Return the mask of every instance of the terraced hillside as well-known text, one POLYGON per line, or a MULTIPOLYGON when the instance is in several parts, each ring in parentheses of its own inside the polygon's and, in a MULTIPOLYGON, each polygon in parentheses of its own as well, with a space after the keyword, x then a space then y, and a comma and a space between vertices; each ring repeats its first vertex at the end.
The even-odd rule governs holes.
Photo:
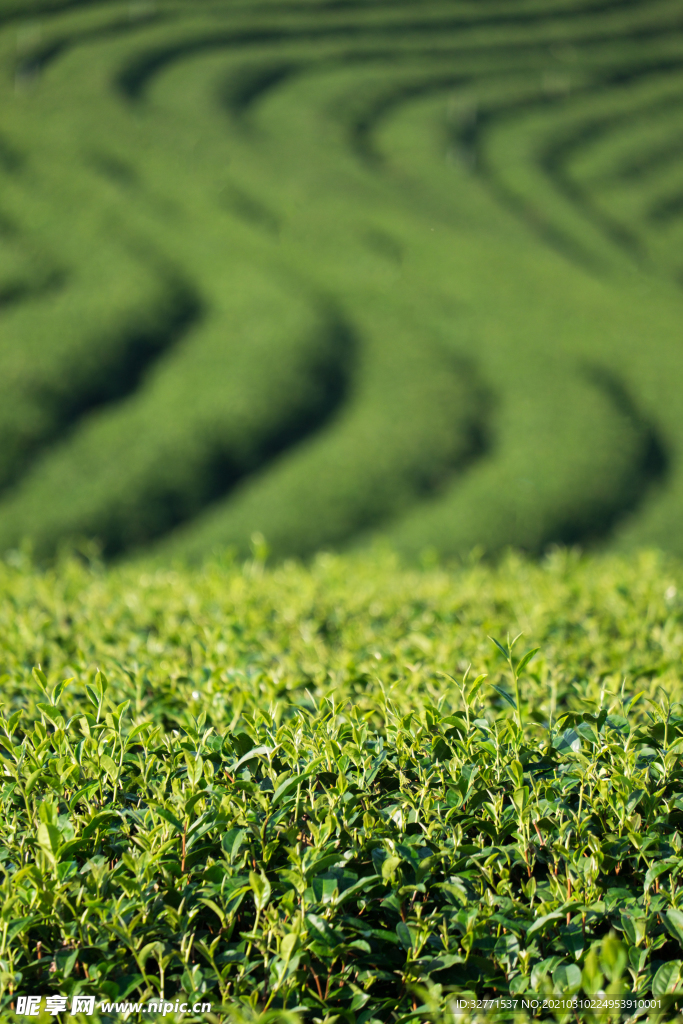
POLYGON ((276 552, 306 554, 319 546, 363 542, 380 529, 409 553, 431 545, 446 553, 512 543, 536 551, 549 542, 610 538, 616 544, 654 543, 683 552, 683 252, 683 3, 674 0, 0 0, 0 549, 31 535, 39 553, 49 553, 66 537, 98 535, 111 556, 144 547, 196 556, 221 543, 244 547, 259 529, 276 552))

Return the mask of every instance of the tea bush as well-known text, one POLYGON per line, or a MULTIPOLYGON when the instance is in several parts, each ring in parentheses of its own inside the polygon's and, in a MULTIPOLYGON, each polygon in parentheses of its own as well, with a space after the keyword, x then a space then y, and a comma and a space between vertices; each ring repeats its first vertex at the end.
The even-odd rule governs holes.
POLYGON ((607 539, 623 546, 648 543, 683 553, 680 395, 683 378, 680 333, 681 32, 679 0, 401 0, 333 3, 312 0, 0 0, 0 551, 32 536, 37 553, 50 556, 65 538, 99 537, 110 556, 153 545, 195 558, 229 543, 248 555, 250 534, 260 529, 280 556, 364 542, 380 530, 413 556, 430 544, 446 554, 515 544, 537 552, 550 543, 607 539))
POLYGON ((406 571, 387 553, 363 560, 322 555, 308 570, 294 564, 267 571, 258 550, 247 564, 216 561, 195 572, 144 567, 108 571, 68 559, 42 573, 19 553, 1 566, 3 650, 0 985, 3 1020, 12 1020, 19 995, 95 995, 97 1020, 154 1019, 154 1013, 123 1007, 153 1000, 211 1002, 211 1015, 185 1014, 184 1020, 443 1021, 454 1012, 454 999, 498 999, 486 1019, 514 1019, 597 1020, 636 1019, 633 1001, 659 1001, 651 1020, 671 1020, 683 995, 683 922, 679 882, 683 866, 682 568, 659 557, 590 560, 558 551, 540 565, 510 557, 496 569, 475 563, 453 570, 406 571), (589 1000, 632 1001, 624 1011, 586 1009, 589 1000), (555 1010, 534 1011, 533 999, 555 1001, 555 1010))

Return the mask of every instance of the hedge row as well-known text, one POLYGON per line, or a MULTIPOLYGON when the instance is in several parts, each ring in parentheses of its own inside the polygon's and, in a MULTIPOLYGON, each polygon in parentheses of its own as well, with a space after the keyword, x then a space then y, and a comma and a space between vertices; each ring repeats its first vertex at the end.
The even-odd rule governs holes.
POLYGON ((0 56, 5 76, 0 154, 0 400, 0 548, 12 547, 28 534, 42 556, 70 537, 98 537, 111 556, 152 544, 194 557, 225 544, 247 552, 251 533, 260 530, 278 555, 361 542, 379 530, 412 554, 431 546, 445 553, 515 544, 537 551, 554 541, 605 539, 682 547, 677 451, 681 440, 676 178, 679 164, 680 38, 676 3, 460 3, 298 4, 66 2, 34 5, 31 22, 10 2, 0 4, 0 56))

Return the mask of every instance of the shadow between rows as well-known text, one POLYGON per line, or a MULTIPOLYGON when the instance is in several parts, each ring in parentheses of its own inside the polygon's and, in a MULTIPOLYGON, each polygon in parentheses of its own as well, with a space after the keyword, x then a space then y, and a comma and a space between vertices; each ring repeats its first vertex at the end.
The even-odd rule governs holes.
POLYGON ((10 143, 4 137, 0 135, 0 170, 11 175, 16 175, 23 169, 25 162, 23 155, 10 143))
POLYGON ((37 2, 30 0, 20 0, 15 9, 4 13, 0 12, 0 26, 19 20, 25 21, 28 17, 34 19, 39 17, 54 16, 83 8, 102 7, 106 5, 118 6, 120 0, 57 0, 57 2, 37 2))
MULTIPOLYGON (((531 198, 517 194, 505 184, 496 167, 486 156, 485 144, 488 133, 502 123, 533 112, 560 106, 566 111, 568 102, 609 94, 612 89, 624 87, 667 71, 682 70, 683 60, 678 60, 658 61, 631 70, 621 69, 573 90, 571 97, 539 94, 482 108, 470 122, 451 134, 453 140, 471 156, 470 164, 476 174, 484 180, 498 200, 519 217, 545 242, 573 262, 592 272, 604 272, 607 268, 598 256, 560 227, 531 198)), ((559 193, 569 200, 585 220, 636 263, 643 262, 645 251, 637 232, 596 209, 589 196, 566 172, 566 164, 582 145, 588 145, 600 139, 617 121, 622 122, 633 116, 633 111, 582 124, 569 136, 555 140, 535 158, 538 167, 559 193)), ((652 109, 659 109, 663 104, 676 103, 676 98, 652 103, 652 109)))
POLYGON ((56 271, 38 280, 29 280, 17 279, 0 283, 0 313, 7 309, 23 302, 49 294, 66 286, 67 274, 56 271))
MULTIPOLYGON (((539 96, 535 93, 521 101, 507 101, 503 104, 475 109, 463 125, 449 133, 446 142, 457 145, 473 173, 484 179, 494 197, 529 225, 539 238, 574 263, 591 272, 602 272, 606 268, 596 255, 553 223, 551 219, 525 199, 508 190, 484 157, 483 149, 486 131, 504 118, 523 113, 539 105, 539 96)), ((351 118, 348 127, 349 147, 369 169, 380 171, 386 162, 374 141, 374 137, 384 121, 402 105, 431 94, 478 84, 480 77, 473 74, 440 75, 416 82, 403 83, 392 91, 374 99, 364 111, 351 118)), ((260 99, 268 89, 264 78, 264 87, 254 94, 260 99)), ((540 102, 546 105, 553 101, 543 96, 540 102)), ((295 69, 290 69, 289 75, 295 74, 295 69)))
POLYGON ((624 382, 609 367, 586 364, 583 369, 584 377, 598 389, 609 403, 634 426, 641 441, 639 455, 624 475, 619 490, 606 502, 587 503, 584 514, 579 518, 557 524, 544 544, 581 545, 593 545, 609 539, 618 523, 644 505, 653 489, 665 485, 670 476, 671 460, 668 446, 656 425, 641 410, 624 382))
POLYGON ((645 181, 652 175, 678 162, 683 156, 683 138, 677 138, 672 140, 668 140, 664 143, 621 163, 599 178, 601 184, 608 184, 618 182, 636 182, 645 181))
MULTIPOLYGON (((391 41, 400 36, 446 34, 487 27, 489 21, 478 23, 475 19, 450 18, 429 20, 407 20, 395 23, 368 25, 314 25, 286 28, 264 26, 218 32, 146 49, 130 61, 115 78, 116 89, 130 102, 142 99, 153 78, 177 61, 204 52, 230 48, 234 49, 278 43, 316 42, 327 40, 384 38, 391 41)), ((611 32, 602 31, 592 36, 575 39, 570 35, 562 43, 585 47, 617 42, 643 42, 679 31, 683 26, 683 19, 678 19, 647 28, 617 27, 611 32)), ((520 40, 510 43, 458 47, 452 54, 463 56, 512 52, 526 48, 547 54, 548 40, 528 42, 520 40)), ((537 21, 552 24, 554 18, 538 16, 537 21)), ((305 12, 311 16, 310 7, 305 12)))
POLYGON ((683 217, 683 190, 679 189, 673 193, 660 197, 651 204, 647 211, 646 216, 649 222, 658 226, 683 217))
POLYGON ((45 69, 72 49, 85 43, 98 41, 138 31, 142 27, 152 24, 170 23, 171 19, 168 15, 163 15, 152 11, 136 18, 120 19, 106 25, 72 32, 58 36, 35 48, 28 54, 19 58, 15 65, 15 83, 28 83, 43 73, 45 69))
MULTIPOLYGON (((487 131, 503 121, 535 110, 560 104, 566 109, 567 97, 535 93, 525 98, 479 108, 465 125, 451 133, 461 152, 469 155, 468 164, 480 177, 485 178, 498 199, 524 220, 544 242, 575 263, 592 272, 603 272, 606 268, 602 259, 562 228, 532 202, 509 191, 484 155, 484 142, 487 131)), ((634 115, 628 112, 580 125, 575 132, 550 144, 537 159, 539 167, 558 191, 564 195, 599 232, 638 264, 645 260, 645 251, 637 232, 607 215, 593 204, 588 193, 566 173, 566 164, 578 149, 599 139, 616 124, 634 115)), ((404 84, 374 101, 371 106, 353 120, 349 130, 351 149, 366 163, 376 167, 383 161, 372 140, 381 122, 402 104, 427 94, 478 83, 485 75, 465 74, 430 76, 429 80, 404 84)), ((274 88, 298 74, 314 71, 317 64, 327 67, 332 63, 373 61, 390 55, 373 53, 339 55, 320 62, 284 62, 248 69, 223 90, 222 100, 234 118, 241 119, 274 88)), ((683 65, 679 58, 647 63, 639 68, 619 69, 573 91, 572 98, 581 99, 608 93, 615 87, 624 87, 646 77, 679 70, 683 65)), ((679 212, 679 197, 677 193, 652 207, 651 220, 656 221, 679 212)), ((651 110, 659 109, 677 100, 666 100, 651 104, 651 110)), ((445 51, 438 51, 438 56, 443 59, 445 51)))
MULTIPOLYGON (((590 195, 590 191, 571 177, 567 169, 570 161, 580 151, 604 138, 614 129, 668 110, 679 111, 683 94, 683 85, 681 94, 667 97, 621 113, 589 120, 581 124, 576 131, 546 147, 539 158, 539 165, 561 193, 568 199, 612 241, 630 254, 636 263, 643 263, 646 257, 644 245, 636 232, 597 208, 590 195)), ((683 155, 683 143, 678 140, 666 147, 661 147, 658 154, 649 154, 630 164, 627 172, 621 176, 616 169, 611 178, 619 180, 642 176, 648 171, 652 172, 673 159, 675 155, 683 155), (634 174, 634 166, 638 169, 634 174)), ((677 198, 680 192, 671 197, 664 197, 654 202, 649 212, 650 220, 664 220, 678 210, 677 198)), ((683 61, 678 67, 683 68, 683 61)))
MULTIPOLYGON (((139 388, 145 375, 159 358, 170 350, 203 315, 202 305, 193 288, 176 278, 167 281, 166 300, 150 313, 146 324, 132 323, 121 331, 117 346, 103 346, 109 355, 94 362, 81 377, 74 373, 69 375, 68 387, 34 396, 48 412, 46 423, 49 432, 37 437, 19 439, 13 451, 6 446, 3 456, 0 492, 20 480, 40 454, 61 443, 77 429, 84 418, 95 410, 120 401, 132 394, 139 388)), ((28 300, 65 285, 65 278, 56 278, 41 289, 25 290, 19 289, 10 297, 15 301, 28 300)), ((102 347, 93 342, 95 352, 102 347)))
MULTIPOLYGON (((511 16, 508 12, 504 14, 492 14, 476 23, 478 26, 491 24, 494 28, 514 23, 534 23, 540 20, 588 17, 617 11, 628 10, 646 6, 643 0, 601 0, 597 3, 590 0, 585 6, 577 3, 573 6, 560 7, 556 10, 522 10, 511 16)), ((60 0, 56 3, 22 1, 14 9, 4 13, 0 12, 0 26, 30 17, 55 16, 84 8, 101 8, 106 5, 118 6, 120 0, 60 0)), ((317 9, 335 12, 341 10, 386 10, 385 0, 318 0, 317 9)), ((311 6, 307 3, 296 3, 291 1, 278 4, 278 9, 286 13, 301 13, 310 14, 311 6)), ((272 4, 248 3, 241 8, 253 12, 271 14, 273 10, 272 4)), ((392 0, 392 8, 424 8, 424 4, 417 5, 416 0, 392 0)), ((494 5, 500 0, 478 0, 478 6, 494 5)), ((223 13, 226 9, 226 4, 216 5, 214 0, 209 0, 209 4, 223 13)), ((130 20, 139 20, 140 14, 131 13, 130 20)), ((230 11, 240 10, 240 6, 231 4, 230 11)), ((196 9, 197 0, 192 0, 191 7, 196 9)), ((507 8, 513 4, 508 0, 507 8)))
POLYGON ((144 545, 191 521, 226 498, 236 486, 318 432, 337 415, 346 402, 353 379, 359 341, 352 327, 338 310, 323 300, 324 322, 315 354, 307 366, 307 399, 294 407, 278 421, 277 428, 259 439, 251 439, 247 453, 228 449, 217 437, 192 469, 193 487, 182 491, 172 486, 155 486, 153 482, 144 496, 144 518, 111 523, 107 532, 99 537, 106 558, 115 558, 144 545))
MULTIPOLYGON (((425 8, 409 0, 399 6, 420 11, 424 19, 367 26, 349 25, 283 29, 263 27, 216 33, 209 36, 145 51, 117 76, 117 88, 129 99, 139 99, 153 76, 169 63, 184 56, 215 48, 277 42, 316 40, 344 36, 384 36, 390 38, 403 34, 460 32, 470 30, 544 24, 552 25, 557 21, 596 17, 606 13, 627 11, 645 7, 641 0, 610 0, 551 11, 520 11, 513 14, 493 15, 482 18, 452 17, 445 19, 424 20, 425 8)), ((71 48, 82 43, 136 30, 153 23, 169 23, 182 17, 182 10, 164 12, 151 10, 132 13, 107 25, 77 31, 48 41, 17 61, 14 69, 18 79, 31 79, 71 48)), ((277 6, 249 7, 250 14, 301 13, 310 18, 322 10, 373 9, 382 12, 387 10, 384 2, 358 4, 353 0, 319 5, 312 9, 310 5, 282 4, 277 6)), ((67 0, 59 6, 36 5, 32 15, 47 14, 55 15, 73 8, 99 6, 90 0, 67 0)), ((668 24, 649 29, 635 28, 616 32, 618 38, 643 40, 670 30, 675 26, 668 24)), ((580 41, 581 45, 613 41, 616 35, 612 32, 580 41)), ((0 23, 11 21, 17 16, 7 15, 0 23)), ((561 41, 567 44, 576 43, 571 37, 561 41)), ((226 9, 224 13, 233 13, 234 8, 226 9)))

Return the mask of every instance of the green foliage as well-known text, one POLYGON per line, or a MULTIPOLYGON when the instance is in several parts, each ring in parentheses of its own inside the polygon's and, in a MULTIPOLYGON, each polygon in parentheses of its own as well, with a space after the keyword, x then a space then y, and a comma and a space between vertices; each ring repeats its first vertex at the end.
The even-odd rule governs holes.
POLYGON ((230 543, 246 556, 253 531, 263 532, 276 556, 363 542, 380 529, 413 556, 429 545, 446 554, 513 544, 538 552, 549 544, 612 537, 618 544, 654 543, 683 553, 681 474, 676 457, 683 444, 680 266, 682 218, 679 0, 486 0, 338 3, 279 0, 0 0, 0 551, 31 537, 40 556, 52 554, 64 539, 99 537, 108 556, 150 545, 195 558, 230 543))
MULTIPOLYGON (((683 722, 679 668, 683 644, 682 568, 657 558, 585 560, 559 552, 540 566, 511 558, 496 570, 477 565, 457 571, 406 572, 385 555, 363 560, 320 557, 309 570, 290 564, 270 573, 257 558, 243 565, 216 562, 199 571, 102 570, 69 560, 42 574, 20 559, 1 566, 4 693, 1 730, 0 979, 3 1020, 19 994, 93 994, 106 1003, 185 997, 212 1003, 214 1019, 246 1020, 291 1014, 363 1024, 376 1020, 446 1020, 458 998, 553 999, 661 999, 661 1020, 670 1019, 683 992, 683 912, 680 901, 683 860, 683 722), (515 644, 498 638, 525 629, 515 644)), ((581 1010, 581 1020, 618 1020, 620 1013, 581 1010)), ((567 1008, 540 1014, 548 1019, 575 1020, 567 1008)))

